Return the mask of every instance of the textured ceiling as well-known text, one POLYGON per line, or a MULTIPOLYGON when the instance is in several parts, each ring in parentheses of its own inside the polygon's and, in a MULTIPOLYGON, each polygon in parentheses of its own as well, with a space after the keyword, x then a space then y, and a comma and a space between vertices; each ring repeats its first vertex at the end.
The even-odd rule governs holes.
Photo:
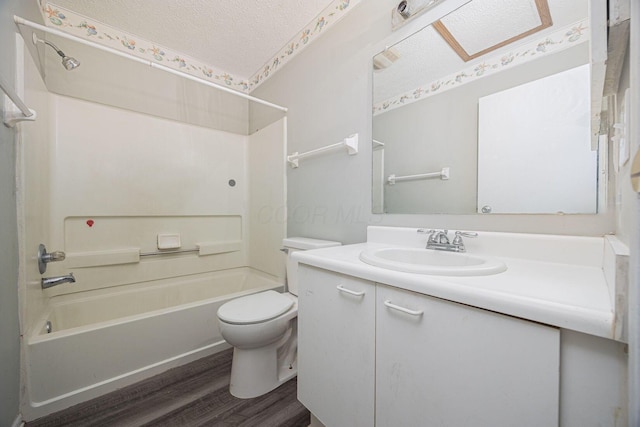
POLYGON ((280 0, 274 1, 254 0, 55 0, 55 4, 129 33, 182 53, 235 75, 247 78, 253 75, 266 63, 271 60, 284 45, 308 24, 326 7, 330 4, 332 0, 280 0))

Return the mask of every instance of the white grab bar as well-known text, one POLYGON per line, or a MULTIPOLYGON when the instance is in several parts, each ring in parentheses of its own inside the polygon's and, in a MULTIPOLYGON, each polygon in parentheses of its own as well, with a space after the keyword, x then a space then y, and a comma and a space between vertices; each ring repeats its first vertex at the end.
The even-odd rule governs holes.
POLYGON ((450 169, 447 167, 438 172, 421 174, 410 175, 404 176, 396 176, 395 174, 391 174, 387 179, 388 185, 395 185, 396 182, 411 180, 428 179, 435 178, 439 178, 443 180, 448 180, 450 175, 450 169))
POLYGON ((287 161, 288 161, 292 168, 299 168, 299 160, 303 158, 312 156, 320 153, 338 148, 346 147, 349 155, 354 155, 358 153, 358 133, 346 137, 343 141, 323 147, 306 152, 302 153, 295 152, 287 157, 287 161))
POLYGON ((8 127, 14 127, 17 122, 24 121, 34 121, 36 118, 36 112, 28 108, 22 100, 4 79, 1 75, 0 77, 0 87, 7 96, 19 110, 19 114, 18 112, 5 111, 3 119, 3 123, 8 127))

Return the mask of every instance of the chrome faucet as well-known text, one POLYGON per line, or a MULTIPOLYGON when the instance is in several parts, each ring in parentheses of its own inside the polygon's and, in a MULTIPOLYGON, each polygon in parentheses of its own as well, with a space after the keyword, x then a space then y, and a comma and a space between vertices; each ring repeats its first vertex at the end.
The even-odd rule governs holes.
POLYGON ((431 230, 419 229, 416 231, 420 234, 430 234, 427 242, 426 249, 430 249, 457 252, 466 252, 466 250, 462 237, 476 237, 479 235, 474 232, 470 232, 456 231, 453 241, 450 241, 448 234, 448 230, 431 230))
POLYGON ((46 289, 52 287, 66 283, 75 283, 76 281, 73 273, 68 274, 68 275, 41 279, 41 285, 42 289, 46 289))

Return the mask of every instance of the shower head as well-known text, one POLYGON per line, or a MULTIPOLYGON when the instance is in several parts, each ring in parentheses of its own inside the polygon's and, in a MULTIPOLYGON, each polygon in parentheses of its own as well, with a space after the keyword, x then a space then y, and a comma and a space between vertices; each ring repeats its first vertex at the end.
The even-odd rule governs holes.
POLYGON ((62 59, 62 64, 66 70, 72 70, 80 66, 80 61, 72 57, 67 56, 56 46, 52 43, 43 39, 39 39, 35 33, 32 33, 32 39, 34 44, 37 44, 39 42, 48 45, 53 48, 62 59))
POLYGON ((80 66, 80 62, 76 59, 72 57, 70 57, 64 56, 62 59, 62 63, 64 67, 68 70, 72 70, 80 66))

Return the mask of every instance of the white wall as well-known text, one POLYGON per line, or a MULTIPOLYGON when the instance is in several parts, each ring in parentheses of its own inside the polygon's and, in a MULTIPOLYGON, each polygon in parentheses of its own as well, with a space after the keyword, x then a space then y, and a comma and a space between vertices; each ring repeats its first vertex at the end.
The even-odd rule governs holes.
POLYGON ((339 151, 302 162, 300 168, 288 171, 288 234, 323 238, 341 241, 345 243, 360 242, 366 240, 366 226, 371 223, 392 225, 566 234, 600 235, 615 230, 614 215, 493 215, 489 216, 463 215, 371 215, 371 127, 372 85, 371 59, 374 54, 427 24, 462 2, 454 0, 447 1, 392 34, 390 27, 390 11, 398 2, 394 0, 362 2, 340 22, 254 91, 253 95, 267 99, 289 108, 288 123, 289 152, 304 151, 339 141, 353 132, 360 133, 360 154, 351 157, 339 151))
POLYGON ((249 265, 257 269, 284 280, 285 274, 284 254, 279 250, 282 246, 282 240, 286 235, 286 213, 285 148, 286 120, 280 120, 249 136, 248 157, 249 193, 249 265))
MULTIPOLYGON (((6 398, 0 399, 0 425, 11 425, 18 413, 19 373, 19 338, 20 334, 18 312, 18 244, 16 216, 15 177, 15 159, 16 153, 14 140, 17 135, 0 124, 0 252, 4 255, 0 256, 0 270, 2 274, 0 278, 0 378, 0 395, 6 398)), ((12 54, 5 55, 4 50, 6 45, 11 43, 13 39, 13 33, 2 31, 3 42, 1 63, 13 61, 12 54)), ((0 27, 6 26, 4 18, 0 27)))
MULTIPOLYGON (((0 254, 0 270, 2 274, 0 278, 0 379, 0 397, 0 425, 11 425, 19 414, 19 348, 20 338, 18 300, 18 245, 15 184, 16 147, 15 142, 21 128, 30 124, 20 124, 17 129, 11 130, 0 124, 0 254)), ((16 29, 12 16, 16 14, 38 21, 39 14, 36 1, 0 0, 0 39, 3 43, 0 47, 0 73, 7 82, 14 86, 16 77, 16 60, 15 37, 16 29)), ((4 110, 4 103, 0 101, 0 110, 4 110)))

